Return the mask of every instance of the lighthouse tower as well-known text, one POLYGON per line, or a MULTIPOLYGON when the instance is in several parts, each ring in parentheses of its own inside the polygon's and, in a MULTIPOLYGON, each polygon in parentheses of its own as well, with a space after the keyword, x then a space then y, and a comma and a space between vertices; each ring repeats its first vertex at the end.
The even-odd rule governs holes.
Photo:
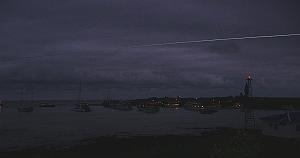
POLYGON ((246 84, 245 82, 244 92, 246 97, 253 97, 253 93, 252 82, 252 78, 250 74, 251 73, 249 73, 246 78, 246 84))
POLYGON ((251 102, 253 96, 252 79, 253 79, 249 73, 246 78, 246 81, 244 89, 245 97, 246 97, 244 101, 245 107, 245 112, 244 110, 245 116, 245 129, 255 129, 256 124, 255 121, 255 115, 254 111, 249 108, 252 106, 251 102))

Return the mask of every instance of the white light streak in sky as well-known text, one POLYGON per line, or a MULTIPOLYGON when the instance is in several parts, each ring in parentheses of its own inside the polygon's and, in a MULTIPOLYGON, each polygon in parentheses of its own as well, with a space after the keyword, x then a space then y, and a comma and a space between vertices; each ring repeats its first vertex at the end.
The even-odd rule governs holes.
POLYGON ((130 47, 148 47, 161 46, 172 45, 183 44, 198 43, 215 42, 220 41, 224 41, 241 40, 255 39, 270 38, 278 38, 287 37, 300 36, 300 33, 293 33, 289 34, 284 34, 266 35, 252 36, 234 37, 223 38, 205 39, 201 40, 183 41, 177 41, 173 42, 159 43, 148 44, 140 45, 134 45, 130 47))
MULTIPOLYGON (((234 37, 222 38, 206 39, 200 40, 184 41, 180 41, 161 43, 147 44, 141 45, 137 45, 129 46, 129 48, 149 47, 159 46, 174 45, 181 44, 200 43, 212 42, 223 41, 242 40, 253 39, 272 38, 280 38, 287 37, 300 36, 300 33, 292 33, 288 34, 282 34, 268 35, 250 36, 234 37)), ((53 57, 57 56, 70 55, 66 53, 55 53, 53 54, 48 55, 32 56, 22 57, 18 57, 14 59, 1 61, 0 59, 0 63, 3 65, 5 63, 15 62, 19 60, 26 60, 33 61, 36 59, 38 59, 48 57, 53 57)), ((120 48, 116 49, 119 50, 120 48)))

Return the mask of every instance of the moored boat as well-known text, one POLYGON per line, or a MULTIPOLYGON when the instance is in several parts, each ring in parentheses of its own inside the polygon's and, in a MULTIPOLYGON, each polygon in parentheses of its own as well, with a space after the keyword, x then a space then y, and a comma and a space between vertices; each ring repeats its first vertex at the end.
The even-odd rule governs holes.
POLYGON ((160 107, 159 106, 147 105, 143 105, 145 104, 137 106, 137 109, 140 111, 147 113, 156 113, 160 111, 160 107))
POLYGON ((43 103, 39 105, 41 106, 39 107, 55 107, 55 104, 43 103))
POLYGON ((31 106, 26 107, 22 106, 24 107, 18 107, 18 111, 21 112, 33 112, 34 110, 35 109, 31 106))
POLYGON ((91 111, 89 105, 86 103, 81 103, 77 105, 73 110, 73 111, 78 112, 90 112, 91 111))

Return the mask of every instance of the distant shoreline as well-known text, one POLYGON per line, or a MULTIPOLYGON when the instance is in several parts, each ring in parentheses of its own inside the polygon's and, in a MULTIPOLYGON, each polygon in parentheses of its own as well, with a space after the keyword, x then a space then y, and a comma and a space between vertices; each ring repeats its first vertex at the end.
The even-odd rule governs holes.
MULTIPOLYGON (((180 101, 180 106, 176 105, 176 107, 184 107, 186 103, 191 102, 195 102, 200 103, 206 106, 210 106, 229 107, 229 108, 237 104, 241 104, 242 105, 241 101, 243 101, 241 97, 237 96, 233 97, 232 95, 227 97, 207 97, 193 98, 189 98, 167 97, 160 98, 156 97, 147 98, 126 100, 122 99, 121 100, 115 99, 104 99, 94 100, 82 99, 81 101, 87 103, 92 106, 102 106, 106 101, 113 102, 113 104, 117 104, 129 106, 135 106, 143 104, 149 104, 162 107, 173 107, 174 103, 180 101), (171 106, 169 106, 169 102, 171 106)), ((251 108, 256 109, 300 109, 300 97, 251 97, 251 108)), ((49 103, 59 105, 69 105, 78 104, 79 100, 74 99, 72 100, 41 100, 37 99, 33 100, 27 100, 22 100, 23 103, 28 104, 36 105, 49 103)), ((21 101, 20 100, 2 100, 4 106, 19 105, 21 101)))

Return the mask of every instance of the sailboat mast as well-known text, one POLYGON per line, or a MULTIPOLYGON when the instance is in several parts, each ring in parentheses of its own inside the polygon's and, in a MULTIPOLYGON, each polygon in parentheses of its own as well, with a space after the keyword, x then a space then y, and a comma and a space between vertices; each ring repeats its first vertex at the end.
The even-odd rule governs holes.
POLYGON ((79 92, 79 97, 78 100, 79 98, 79 103, 81 103, 82 99, 82 81, 80 79, 79 92))
POLYGON ((24 104, 24 88, 25 87, 21 88, 20 95, 20 106, 23 106, 24 104))

